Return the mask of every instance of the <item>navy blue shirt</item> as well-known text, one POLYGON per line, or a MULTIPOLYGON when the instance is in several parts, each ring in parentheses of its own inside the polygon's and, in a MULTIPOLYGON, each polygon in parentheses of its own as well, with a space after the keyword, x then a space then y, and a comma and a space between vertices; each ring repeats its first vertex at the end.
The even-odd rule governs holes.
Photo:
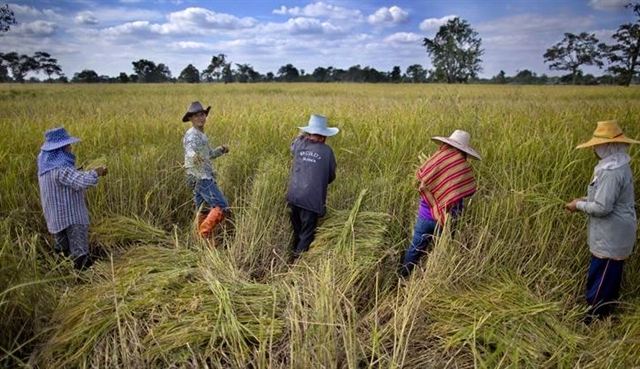
POLYGON ((326 213, 326 200, 328 184, 335 180, 336 161, 331 147, 323 143, 312 141, 299 136, 291 144, 290 149, 294 157, 292 171, 288 186, 287 195, 287 201, 291 204, 314 212, 322 216, 326 213))

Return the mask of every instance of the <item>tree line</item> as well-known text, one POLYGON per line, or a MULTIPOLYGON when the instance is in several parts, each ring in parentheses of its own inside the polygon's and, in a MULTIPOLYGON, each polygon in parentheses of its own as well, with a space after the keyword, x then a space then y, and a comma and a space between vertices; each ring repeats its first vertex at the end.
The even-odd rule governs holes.
MULTIPOLYGON (((39 51, 32 56, 19 54, 15 52, 0 53, 0 82, 25 82, 25 76, 30 72, 46 74, 48 82, 101 83, 157 83, 176 82, 187 83, 216 82, 229 83, 282 82, 351 82, 374 83, 458 83, 535 84, 617 84, 627 86, 638 81, 640 74, 640 3, 630 3, 625 6, 633 12, 636 21, 621 24, 612 37, 615 42, 609 45, 599 41, 594 34, 583 32, 577 34, 565 33, 563 39, 546 50, 542 56, 549 69, 568 72, 563 76, 551 77, 544 74, 540 75, 528 70, 517 71, 516 76, 508 76, 502 71, 488 80, 477 77, 482 70, 482 39, 468 22, 458 17, 451 19, 440 27, 433 39, 424 38, 422 44, 431 60, 432 69, 426 69, 420 64, 412 64, 403 71, 399 66, 394 66, 391 71, 380 71, 368 66, 362 67, 358 64, 345 69, 332 67, 318 67, 309 73, 290 64, 283 65, 274 73, 261 74, 249 64, 232 63, 224 53, 212 56, 210 63, 202 70, 189 63, 176 78, 165 64, 143 59, 132 62, 133 73, 122 72, 116 77, 100 75, 93 70, 86 69, 74 74, 70 81, 62 72, 57 60, 47 52, 39 51), (597 77, 581 72, 584 66, 593 66, 602 69, 607 62, 606 74, 597 77)), ((0 36, 17 23, 13 11, 6 5, 0 8, 0 36)), ((27 82, 41 82, 35 76, 27 82)))

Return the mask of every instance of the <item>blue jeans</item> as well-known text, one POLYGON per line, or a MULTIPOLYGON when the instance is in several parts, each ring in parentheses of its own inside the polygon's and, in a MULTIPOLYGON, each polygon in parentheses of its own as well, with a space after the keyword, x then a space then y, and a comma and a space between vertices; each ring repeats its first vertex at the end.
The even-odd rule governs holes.
POLYGON ((224 211, 228 211, 228 204, 226 199, 215 182, 211 179, 197 179, 192 176, 187 176, 187 186, 193 190, 194 198, 196 206, 196 210, 207 214, 212 208, 219 207, 224 211))
POLYGON ((586 296, 587 303, 591 306, 589 314, 602 318, 610 314, 615 306, 620 293, 624 262, 624 260, 602 259, 592 255, 587 277, 586 296))
POLYGON ((405 251, 399 273, 403 277, 408 277, 419 260, 426 252, 428 247, 432 244, 434 235, 440 235, 441 230, 436 221, 432 221, 417 217, 414 227, 413 237, 409 248, 405 251))

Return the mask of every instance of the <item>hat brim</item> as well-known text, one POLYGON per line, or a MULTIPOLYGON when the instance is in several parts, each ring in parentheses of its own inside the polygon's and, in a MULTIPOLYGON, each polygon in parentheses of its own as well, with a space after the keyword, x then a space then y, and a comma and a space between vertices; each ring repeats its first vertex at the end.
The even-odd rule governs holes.
POLYGON ((610 139, 606 138, 593 137, 588 141, 577 146, 576 145, 576 149, 585 148, 608 143, 614 143, 616 142, 621 143, 636 144, 640 144, 640 141, 633 140, 623 135, 621 136, 610 139))
POLYGON ((182 122, 188 122, 191 116, 198 113, 203 112, 204 112, 207 117, 212 106, 210 106, 206 108, 206 109, 194 112, 186 112, 182 119, 182 122))
POLYGON ((52 151, 66 146, 72 144, 79 142, 81 142, 81 140, 77 138, 73 137, 70 137, 62 141, 56 142, 46 142, 41 146, 41 150, 44 151, 52 151))
POLYGON ((468 146, 463 145, 457 142, 446 137, 445 137, 436 136, 431 138, 434 142, 447 144, 468 154, 472 157, 478 160, 482 160, 481 157, 478 152, 477 152, 472 148, 468 146))
POLYGON ((303 127, 297 127, 301 130, 307 133, 312 134, 316 134, 328 137, 336 135, 339 131, 339 128, 333 127, 328 127, 321 129, 317 128, 319 127, 314 127, 307 126, 303 127))

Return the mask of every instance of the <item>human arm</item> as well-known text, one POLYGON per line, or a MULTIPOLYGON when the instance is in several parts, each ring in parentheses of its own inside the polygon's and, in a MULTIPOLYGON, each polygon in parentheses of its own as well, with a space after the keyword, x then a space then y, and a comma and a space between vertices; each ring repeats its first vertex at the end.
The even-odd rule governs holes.
POLYGON ((217 148, 211 150, 210 155, 211 159, 214 159, 225 154, 229 152, 229 150, 228 146, 224 145, 223 145, 216 147, 217 148))
POLYGON ((57 174, 57 179, 62 185, 70 187, 75 190, 78 191, 98 185, 98 178, 101 174, 103 176, 107 174, 107 169, 103 167, 100 167, 90 171, 84 172, 71 167, 63 167, 65 168, 60 168, 57 174))
POLYGON ((293 153, 295 152, 295 148, 299 142, 303 140, 306 136, 307 135, 303 132, 300 132, 294 139, 291 143, 290 146, 290 152, 293 153))
POLYGON ((620 183, 621 179, 616 172, 605 170, 598 177, 590 186, 595 186, 592 190, 594 193, 591 200, 586 198, 576 199, 571 203, 575 202, 575 209, 586 213, 595 217, 605 217, 612 211, 617 198, 619 197, 621 187, 620 183))

